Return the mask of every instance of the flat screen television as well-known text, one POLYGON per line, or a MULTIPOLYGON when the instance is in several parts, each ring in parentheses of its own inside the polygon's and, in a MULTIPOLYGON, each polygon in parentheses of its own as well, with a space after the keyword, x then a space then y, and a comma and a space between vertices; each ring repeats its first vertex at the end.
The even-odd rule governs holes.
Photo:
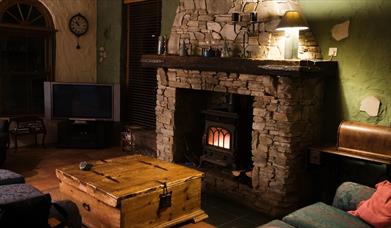
POLYGON ((52 119, 89 120, 114 120, 114 86, 109 84, 93 84, 71 83, 51 83, 50 87, 51 99, 51 115, 52 119))

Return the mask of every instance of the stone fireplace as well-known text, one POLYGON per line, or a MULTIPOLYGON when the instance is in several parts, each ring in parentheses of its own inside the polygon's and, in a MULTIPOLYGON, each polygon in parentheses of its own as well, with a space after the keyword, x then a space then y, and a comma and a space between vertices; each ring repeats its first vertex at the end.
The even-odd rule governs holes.
POLYGON ((207 91, 216 91, 251 96, 253 100, 251 136, 252 180, 252 188, 228 178, 220 177, 206 171, 205 186, 207 190, 217 191, 247 203, 264 212, 275 215, 289 210, 298 205, 303 178, 305 150, 317 137, 321 126, 320 120, 323 89, 323 82, 322 77, 284 77, 269 75, 253 75, 237 73, 231 73, 191 70, 158 68, 158 90, 156 112, 157 116, 157 152, 159 158, 170 161, 174 161, 174 155, 184 153, 183 151, 178 151, 178 142, 184 138, 176 138, 176 129, 186 127, 181 125, 175 125, 177 116, 188 114, 176 112, 177 102, 182 98, 178 96, 179 89, 187 89, 207 91))
MULTIPOLYGON (((258 34, 250 36, 248 50, 252 50, 253 59, 188 56, 182 57, 169 55, 161 56, 144 56, 141 63, 145 66, 158 68, 157 75, 158 82, 156 111, 157 155, 160 159, 176 162, 186 160, 190 160, 194 157, 202 162, 211 158, 203 144, 212 148, 220 147, 217 157, 236 148, 240 143, 247 140, 239 136, 246 133, 250 142, 239 151, 232 151, 232 157, 227 156, 228 160, 235 158, 235 153, 248 154, 249 165, 244 169, 250 180, 249 184, 238 181, 225 169, 218 170, 201 168, 206 174, 204 181, 204 190, 214 191, 246 204, 268 214, 277 215, 285 213, 299 206, 305 187, 304 163, 306 154, 306 148, 318 138, 321 127, 321 114, 324 76, 330 71, 324 69, 335 64, 319 61, 281 60, 284 55, 281 41, 284 36, 273 31, 286 9, 299 9, 297 0, 277 1, 201 0, 181 0, 172 29, 168 50, 170 54, 178 54, 179 43, 183 40, 195 50, 192 54, 199 54, 202 47, 207 43, 206 34, 212 32, 215 47, 221 47, 224 41, 233 49, 240 49, 240 31, 247 26, 245 14, 256 8, 260 22, 256 24, 258 34), (250 107, 247 112, 248 127, 242 127, 241 135, 233 133, 238 129, 235 122, 230 126, 209 124, 204 121, 214 121, 216 111, 209 111, 208 102, 215 99, 214 93, 246 97, 241 103, 248 103, 250 107), (243 12, 243 18, 236 32, 229 22, 230 14, 234 10, 243 12), (186 150, 194 150, 190 157, 186 150), (212 117, 204 117, 209 112, 212 117)), ((300 35, 299 58, 304 59, 317 59, 321 57, 319 49, 310 31, 300 35)), ((232 119, 239 118, 232 114, 232 119)), ((227 164, 222 162, 221 167, 227 164)))

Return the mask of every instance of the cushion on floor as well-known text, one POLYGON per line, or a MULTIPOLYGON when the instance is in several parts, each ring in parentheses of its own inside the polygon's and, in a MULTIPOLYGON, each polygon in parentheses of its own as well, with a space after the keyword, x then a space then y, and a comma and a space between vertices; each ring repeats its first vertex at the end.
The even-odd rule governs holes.
POLYGON ((300 209, 284 217, 283 221, 292 225, 296 227, 305 228, 328 228, 332 227, 345 228, 370 228, 370 226, 358 218, 351 215, 337 208, 328 205, 321 202, 316 203, 300 209))
POLYGON ((51 198, 49 194, 45 194, 36 189, 30 185, 24 184, 15 184, 11 185, 4 185, 0 186, 0 210, 1 212, 0 227, 46 227, 48 218, 49 210, 51 203, 51 198))
POLYGON ((280 220, 272 220, 272 221, 261 226, 256 227, 258 228, 294 228, 294 227, 280 220))
POLYGON ((25 181, 23 176, 17 173, 13 172, 9 170, 4 169, 0 169, 0 185, 4 185, 15 184, 24 183, 25 181))

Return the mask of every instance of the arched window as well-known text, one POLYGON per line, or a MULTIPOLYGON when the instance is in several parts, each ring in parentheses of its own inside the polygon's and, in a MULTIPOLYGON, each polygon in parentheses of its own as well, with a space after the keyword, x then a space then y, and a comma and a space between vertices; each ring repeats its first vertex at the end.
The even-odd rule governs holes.
POLYGON ((44 114, 44 100, 43 81, 52 81, 54 72, 55 52, 55 31, 53 22, 50 14, 46 8, 37 0, 2 0, 0 3, 0 116, 10 116, 32 114, 44 114))

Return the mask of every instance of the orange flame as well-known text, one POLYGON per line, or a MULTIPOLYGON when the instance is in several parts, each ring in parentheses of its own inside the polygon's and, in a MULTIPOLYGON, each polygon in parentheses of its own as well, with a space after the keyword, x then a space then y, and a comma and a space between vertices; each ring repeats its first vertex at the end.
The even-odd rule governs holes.
POLYGON ((230 149, 230 143, 231 135, 229 131, 225 129, 217 127, 210 127, 208 131, 208 145, 210 145, 227 149, 230 149))

